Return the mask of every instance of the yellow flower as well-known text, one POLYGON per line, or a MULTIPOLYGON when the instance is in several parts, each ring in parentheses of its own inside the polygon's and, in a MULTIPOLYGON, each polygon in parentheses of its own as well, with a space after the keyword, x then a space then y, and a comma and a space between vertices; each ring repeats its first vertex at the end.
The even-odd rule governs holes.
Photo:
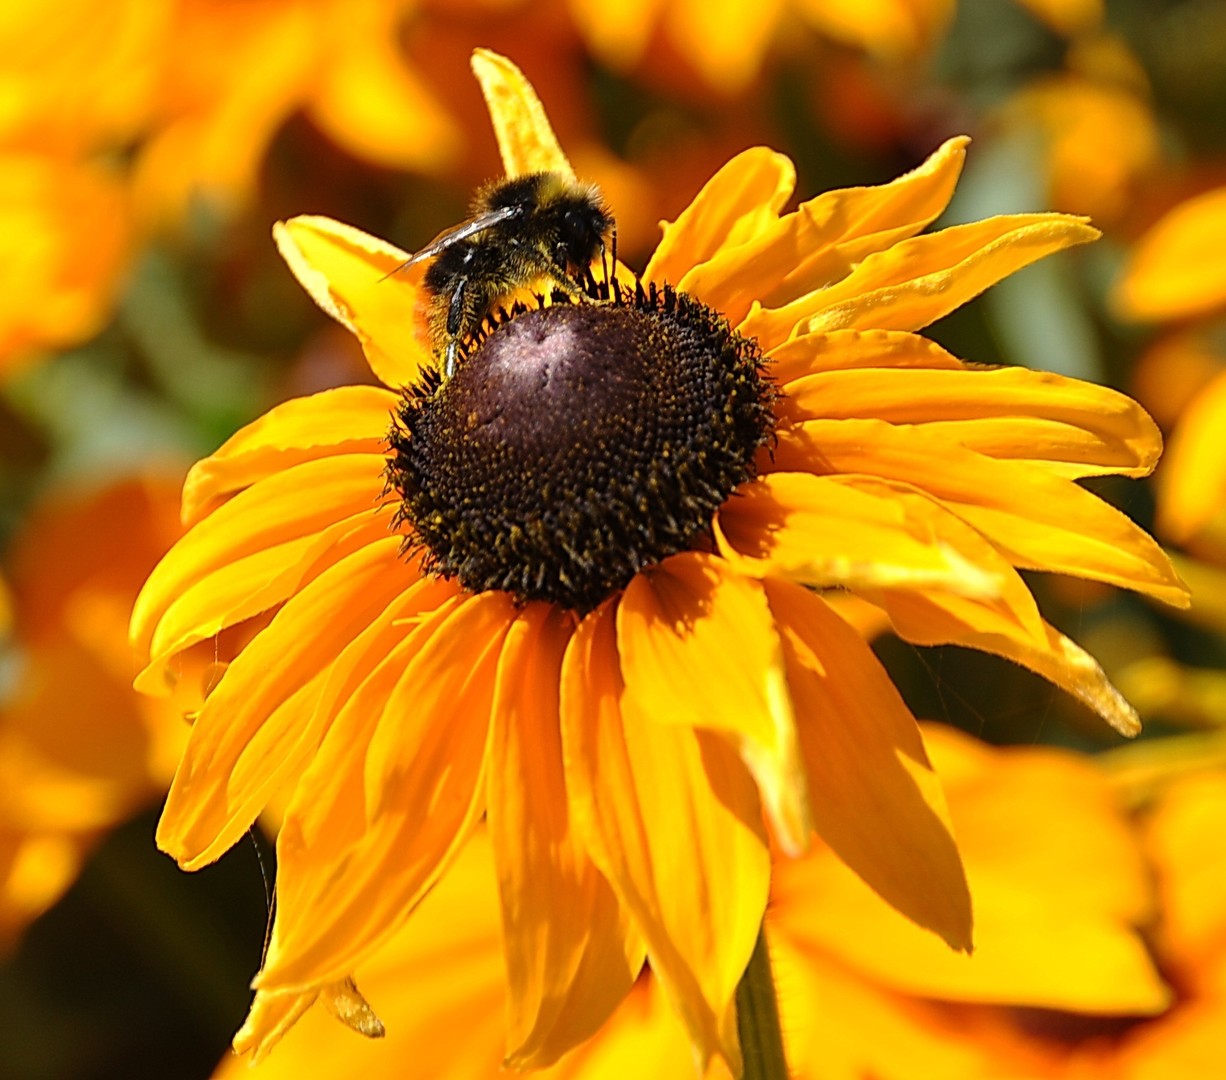
POLYGON ((0 696, 0 879, 0 944, 9 942, 71 884, 83 859, 102 834, 165 793, 187 736, 183 713, 197 706, 214 653, 211 643, 183 661, 179 695, 154 701, 131 690, 131 655, 122 638, 128 612, 141 582, 178 534, 175 481, 164 477, 120 481, 88 496, 76 490, 50 498, 33 510, 7 554, 12 577, 13 636, 7 669, 15 674, 0 696))
MULTIPOLYGON (((1089 656, 1043 621, 1015 566, 1084 575, 1182 604, 1183 588, 1150 538, 1074 481, 1093 474, 1149 472, 1160 449, 1153 423, 1123 395, 1050 374, 972 368, 915 333, 1019 267, 1097 234, 1080 220, 1045 213, 1004 217, 917 236, 951 198, 966 142, 957 138, 893 184, 826 193, 782 215, 795 175, 788 159, 760 147, 731 160, 666 229, 638 290, 620 286, 618 302, 547 306, 498 321, 439 391, 419 274, 387 277, 406 254, 328 218, 299 218, 277 227, 280 249, 316 302, 361 339, 373 371, 389 388, 349 386, 278 406, 193 468, 184 490, 185 535, 151 576, 133 611, 132 643, 149 661, 137 685, 156 692, 179 651, 265 610, 277 612, 226 673, 197 718, 159 828, 158 843, 189 870, 211 862, 239 838, 274 791, 293 789, 278 841, 278 915, 241 1046, 263 1052, 317 995, 374 1027, 346 981, 441 879, 483 814, 497 867, 508 983, 508 1063, 544 1067, 594 1032, 633 986, 645 954, 703 1063, 719 1056, 739 1071, 733 996, 765 912, 771 865, 768 837, 794 855, 816 835, 888 902, 956 948, 970 948, 970 902, 941 793, 914 720, 865 643, 816 590, 846 588, 873 601, 909 641, 963 643, 1017 660, 1076 695, 1124 733, 1137 719, 1089 656), (501 532, 497 507, 525 491, 539 501, 501 532), (589 324, 617 343, 579 371, 589 324), (456 500, 424 511, 419 496, 444 475, 456 500), (679 418, 706 434, 650 443, 679 418), (508 350, 533 333, 545 343, 508 361, 508 350), (720 388, 705 405, 697 386, 720 388)), ((532 89, 509 61, 481 50, 474 57, 509 176, 570 169, 532 89)))
MULTIPOLYGON (((1094 1030, 1123 1021, 1138 1030, 1176 1023, 1185 1007, 1156 971, 1142 932, 1161 910, 1161 926, 1187 926, 1182 913, 1195 904, 1199 939, 1224 923, 1206 888, 1194 897, 1209 835, 1190 837, 1163 859, 1163 894, 1157 896, 1140 845, 1103 774, 1084 758, 1053 750, 995 750, 946 728, 927 726, 924 734, 943 779, 976 903, 978 945, 972 958, 953 953, 885 906, 825 847, 776 866, 767 925, 792 1071, 797 1080, 911 1080, 1053 1075, 1079 1051, 1076 1043, 1034 1038, 1025 1025, 1046 1018, 1094 1030)), ((315 1072, 377 1080, 426 1075, 443 1080, 493 1080, 499 1074, 504 996, 489 838, 478 832, 437 889, 360 972, 363 990, 378 1001, 389 1031, 383 1042, 361 1044, 318 1009, 253 1071, 234 1057, 219 1064, 216 1080, 272 1080, 315 1072)), ((610 1080, 631 1075, 663 1080, 692 1074, 686 1039, 653 974, 646 972, 599 1034, 542 1075, 543 1080, 610 1080)), ((1214 969, 1190 954, 1184 971, 1202 982, 1214 969)))

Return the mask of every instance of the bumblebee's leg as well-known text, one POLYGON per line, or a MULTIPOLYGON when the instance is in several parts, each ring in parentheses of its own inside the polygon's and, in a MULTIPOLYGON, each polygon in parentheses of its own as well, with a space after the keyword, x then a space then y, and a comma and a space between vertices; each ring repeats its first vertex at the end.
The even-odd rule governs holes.
POLYGON ((443 376, 445 380, 451 378, 455 373, 458 348, 456 337, 449 337, 446 345, 445 352, 443 370, 443 376))
POLYGON ((457 282, 449 301, 447 320, 446 324, 447 340, 444 357, 443 374, 444 379, 449 379, 454 375, 457 361, 458 343, 464 312, 465 291, 469 280, 467 277, 460 277, 457 282))

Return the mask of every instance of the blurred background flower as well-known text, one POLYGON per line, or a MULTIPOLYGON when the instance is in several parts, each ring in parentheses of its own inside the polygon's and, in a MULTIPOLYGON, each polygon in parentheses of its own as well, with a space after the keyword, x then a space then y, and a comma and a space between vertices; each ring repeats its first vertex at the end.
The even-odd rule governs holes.
MULTIPOLYGON (((1103 586, 1031 579, 1049 620, 1096 655, 1147 721, 1140 742, 1118 751, 1088 713, 1024 670, 992 657, 876 639, 874 646, 913 710, 996 744, 1063 748, 996 752, 949 735, 940 762, 983 926, 981 956, 956 972, 910 950, 890 974, 855 939, 904 944, 815 859, 777 882, 771 927, 797 1075, 900 1075, 910 1047, 943 1076, 992 1076, 999 1060, 1033 1076, 1215 1077, 1226 1071, 1221 1025, 1226 655, 1226 322, 1226 128, 1226 3, 1221 0, 913 0, 589 5, 567 0, 123 0, 112 4, 12 2, 0 11, 0 855, 0 1075, 40 1080, 121 1075, 210 1076, 246 1011, 268 916, 269 845, 244 844, 214 868, 189 878, 152 849, 153 820, 191 716, 233 643, 222 638, 184 661, 171 703, 136 699, 123 624, 138 583, 178 534, 176 484, 185 466, 281 399, 370 378, 353 340, 321 318, 281 264, 268 235, 274 219, 324 213, 413 250, 464 213, 472 188, 500 171, 467 60, 478 44, 512 56, 538 89, 579 172, 601 183, 618 212, 620 248, 636 264, 715 167, 749 145, 772 144, 797 162, 800 192, 887 181, 957 133, 974 137, 966 174, 942 226, 1022 209, 1089 213, 1105 240, 1028 269, 931 329, 954 354, 1090 378, 1136 394, 1168 435, 1170 455, 1151 481, 1089 483, 1168 545, 1195 597, 1185 616, 1103 586), (988 949, 995 912, 1032 946, 1030 967, 988 949), (989 819, 1012 843, 981 852, 989 819)), ((388 1045, 369 1047, 325 1015, 311 1016, 262 1069, 334 1053, 350 1066, 421 1029, 418 1075, 441 1042, 427 1021, 464 999, 469 1056, 448 1064, 480 1077, 495 1064, 502 1006, 478 914, 458 968, 464 926, 436 903, 433 933, 357 975, 363 990, 392 987, 388 1045), (407 981, 404 956, 438 962, 429 989, 407 981)), ((649 978, 587 1057, 561 1063, 560 1077, 680 1052, 649 978)))

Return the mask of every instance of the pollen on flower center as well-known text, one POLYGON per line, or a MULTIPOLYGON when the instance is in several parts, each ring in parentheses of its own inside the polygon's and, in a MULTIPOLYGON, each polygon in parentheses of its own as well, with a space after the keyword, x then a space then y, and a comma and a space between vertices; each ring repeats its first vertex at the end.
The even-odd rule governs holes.
POLYGON ((543 306, 499 319, 444 384, 432 375, 406 391, 390 435, 389 484, 402 497, 397 521, 407 526, 407 548, 423 548, 427 570, 457 580, 471 591, 504 590, 522 601, 543 599, 582 613, 627 584, 637 571, 698 543, 708 534, 713 513, 737 485, 751 477, 753 458, 771 432, 773 393, 755 343, 734 333, 719 315, 685 294, 653 288, 615 291, 603 302, 543 306))

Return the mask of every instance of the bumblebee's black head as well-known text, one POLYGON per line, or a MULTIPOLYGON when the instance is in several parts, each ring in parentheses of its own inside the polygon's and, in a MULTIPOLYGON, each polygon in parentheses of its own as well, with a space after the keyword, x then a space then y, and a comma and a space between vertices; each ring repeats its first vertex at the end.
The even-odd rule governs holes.
POLYGON ((587 267, 600 252, 615 223, 598 188, 556 172, 540 172, 504 180, 488 188, 479 195, 476 211, 484 213, 511 207, 519 212, 502 227, 507 232, 515 232, 556 248, 565 261, 576 267, 587 267))
POLYGON ((559 215, 558 230, 561 242, 565 249, 569 262, 576 266, 585 267, 603 250, 604 242, 614 228, 614 218, 605 206, 598 190, 590 186, 582 186, 559 198, 556 209, 559 215))

